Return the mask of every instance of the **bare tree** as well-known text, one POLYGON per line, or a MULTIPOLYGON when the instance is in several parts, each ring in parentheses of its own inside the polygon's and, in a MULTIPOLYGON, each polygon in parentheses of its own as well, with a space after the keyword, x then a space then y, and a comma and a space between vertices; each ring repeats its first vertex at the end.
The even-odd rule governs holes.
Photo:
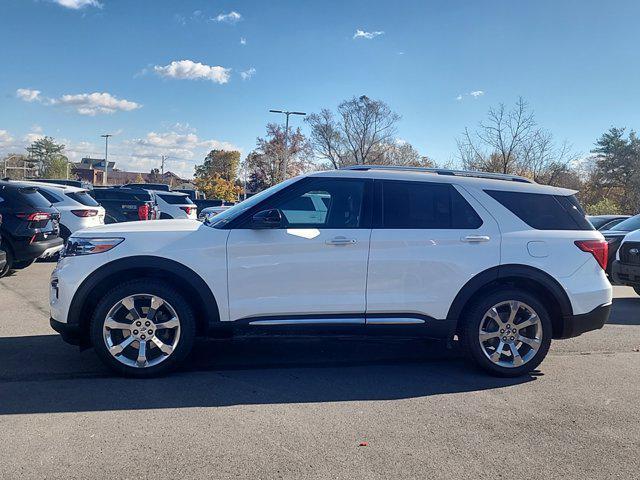
POLYGON ((249 182, 248 189, 252 191, 258 191, 278 183, 281 179, 281 174, 284 163, 285 153, 288 157, 286 179, 300 174, 312 167, 309 157, 310 153, 310 148, 306 138, 299 129, 289 135, 285 146, 285 128, 275 124, 268 124, 266 137, 257 139, 257 148, 247 156, 242 166, 248 177, 249 182))
POLYGON ((320 113, 309 115, 306 119, 311 128, 310 143, 315 155, 328 161, 330 166, 337 168, 348 165, 371 163, 380 163, 384 157, 386 151, 393 142, 396 132, 396 125, 400 118, 398 114, 392 111, 387 104, 379 100, 373 100, 364 95, 343 101, 338 107, 338 118, 330 111, 324 108, 320 113))
POLYGON ((568 164, 576 158, 567 142, 557 146, 551 133, 536 124, 534 113, 524 99, 519 98, 513 108, 509 110, 502 104, 489 110, 487 120, 481 122, 475 131, 465 130, 461 138, 457 141, 459 156, 465 168, 475 170, 524 175, 540 182, 552 184, 562 178, 567 179, 568 164))

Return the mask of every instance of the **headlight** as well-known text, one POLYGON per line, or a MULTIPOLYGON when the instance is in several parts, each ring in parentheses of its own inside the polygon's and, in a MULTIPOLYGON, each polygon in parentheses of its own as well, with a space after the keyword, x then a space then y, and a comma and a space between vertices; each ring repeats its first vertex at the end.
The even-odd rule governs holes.
POLYGON ((115 247, 122 242, 125 238, 89 238, 75 237, 71 236, 66 245, 61 253, 61 257, 87 255, 101 253, 108 251, 115 247))

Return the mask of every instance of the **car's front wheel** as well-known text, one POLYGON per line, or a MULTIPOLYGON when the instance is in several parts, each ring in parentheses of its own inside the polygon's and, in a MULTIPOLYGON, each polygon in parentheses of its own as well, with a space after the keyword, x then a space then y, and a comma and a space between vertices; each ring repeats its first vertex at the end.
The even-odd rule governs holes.
POLYGON ((474 363, 490 373, 497 376, 512 377, 523 375, 532 371, 541 363, 550 348, 552 332, 552 324, 547 310, 537 297, 523 290, 515 289, 507 289, 493 292, 476 301, 466 313, 460 333, 462 345, 467 355, 474 363))
POLYGON ((141 279, 128 282, 114 288, 101 300, 95 310, 91 321, 90 330, 92 344, 99 357, 110 367, 122 375, 137 377, 151 377, 166 373, 175 368, 185 359, 192 349, 195 336, 195 319, 191 308, 181 294, 164 282, 150 279, 141 279))

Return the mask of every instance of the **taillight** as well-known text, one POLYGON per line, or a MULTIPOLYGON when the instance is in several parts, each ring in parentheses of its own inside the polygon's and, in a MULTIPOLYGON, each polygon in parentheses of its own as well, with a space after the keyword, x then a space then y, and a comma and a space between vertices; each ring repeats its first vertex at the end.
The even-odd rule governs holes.
POLYGON ((97 215, 98 214, 98 210, 86 209, 82 210, 71 210, 72 213, 78 217, 93 217, 97 215))
POLYGON ((187 215, 190 215, 192 210, 195 207, 185 206, 181 206, 183 207, 178 207, 187 213, 187 215))
POLYGON ((597 262, 601 266, 603 270, 606 270, 608 259, 608 243, 604 240, 580 240, 574 242, 577 247, 581 250, 592 254, 597 262))
POLYGON ((20 213, 16 214, 17 217, 21 219, 25 219, 29 221, 40 221, 47 220, 51 219, 51 215, 50 213, 42 212, 36 212, 34 213, 28 214, 24 213, 20 213))
POLYGON ((147 220, 149 216, 149 206, 146 204, 144 204, 138 207, 138 216, 140 220, 147 220))

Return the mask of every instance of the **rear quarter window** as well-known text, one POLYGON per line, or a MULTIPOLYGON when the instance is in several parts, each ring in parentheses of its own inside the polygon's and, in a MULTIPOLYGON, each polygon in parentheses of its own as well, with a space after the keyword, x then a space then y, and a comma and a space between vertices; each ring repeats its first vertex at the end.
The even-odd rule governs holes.
POLYGON ((70 192, 65 195, 75 201, 83 205, 88 206, 99 206, 99 204, 94 198, 90 196, 88 192, 70 192))
POLYGON ((183 195, 173 195, 159 194, 157 193, 156 195, 169 204, 174 205, 182 205, 193 204, 192 200, 186 195, 182 196, 183 195))
POLYGON ((37 189, 33 188, 22 188, 18 190, 18 196, 21 201, 32 207, 37 208, 50 208, 52 203, 39 193, 37 189))
POLYGON ((594 228, 586 218, 585 214, 576 198, 572 195, 566 196, 521 192, 484 190, 485 192, 509 210, 529 226, 538 230, 594 230, 594 228))

